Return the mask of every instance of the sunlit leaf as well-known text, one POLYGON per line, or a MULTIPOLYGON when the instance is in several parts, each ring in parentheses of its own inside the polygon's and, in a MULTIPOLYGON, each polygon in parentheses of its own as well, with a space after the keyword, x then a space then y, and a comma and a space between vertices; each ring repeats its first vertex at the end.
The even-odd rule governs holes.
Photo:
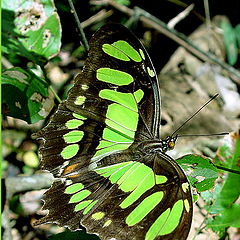
POLYGON ((8 0, 3 0, 2 4, 3 28, 3 39, 2 44, 4 45, 3 52, 6 54, 10 55, 10 59, 13 59, 15 55, 19 55, 39 64, 56 55, 60 49, 61 41, 61 27, 58 15, 56 13, 53 1, 49 0, 44 1, 22 0, 18 1, 8 0))
POLYGON ((212 220, 208 222, 208 227, 210 227, 217 230, 220 228, 233 227, 240 228, 240 217, 239 219, 240 213, 240 205, 238 204, 233 204, 230 208, 226 208, 217 216, 212 220))
POLYGON ((42 79, 34 74, 33 72, 24 70, 18 67, 7 70, 3 72, 2 77, 2 100, 4 112, 5 115, 24 120, 30 123, 34 123, 40 120, 45 118, 48 110, 52 108, 53 104, 53 100, 47 99, 48 93, 48 84, 42 79))
MULTIPOLYGON (((230 207, 238 198, 240 194, 240 189, 237 183, 240 183, 240 175, 235 173, 228 173, 224 178, 224 182, 221 189, 217 195, 216 200, 212 206, 211 211, 211 213, 220 213, 226 208, 230 207)), ((226 166, 227 168, 232 169, 239 170, 240 172, 240 167, 238 167, 240 156, 240 138, 238 134, 237 133, 233 135, 232 134, 231 139, 233 141, 229 141, 229 145, 226 145, 227 142, 224 143, 226 148, 227 146, 228 148, 227 152, 232 152, 232 157, 228 159, 226 166), (232 142, 234 142, 234 146, 232 149, 232 142)), ((225 155, 226 150, 225 152, 224 150, 222 157, 227 156, 229 157, 229 155, 225 155)))
POLYGON ((217 168, 212 164, 210 159, 199 155, 193 155, 189 154, 191 155, 186 155, 176 160, 178 164, 182 165, 181 166, 184 170, 190 182, 199 192, 207 190, 213 187, 214 183, 214 182, 218 176, 217 172, 218 172, 217 168))

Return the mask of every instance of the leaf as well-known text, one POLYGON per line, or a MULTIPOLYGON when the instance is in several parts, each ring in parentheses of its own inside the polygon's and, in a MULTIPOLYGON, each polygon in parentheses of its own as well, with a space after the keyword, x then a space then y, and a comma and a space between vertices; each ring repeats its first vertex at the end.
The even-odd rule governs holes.
POLYGON ((177 159, 177 163, 182 167, 186 174, 192 186, 196 188, 200 192, 205 191, 213 187, 214 186, 214 182, 218 176, 217 172, 218 172, 217 168, 212 164, 210 159, 202 156, 200 155, 195 155, 189 154, 177 159))
MULTIPOLYGON (((240 189, 236 184, 240 182, 240 175, 235 173, 228 173, 224 178, 224 182, 221 189, 217 195, 216 200, 212 206, 211 211, 212 214, 221 213, 225 208, 229 208, 238 198, 240 194, 240 189)), ((232 157, 228 159, 226 167, 230 169, 240 170, 238 166, 240 157, 240 134, 236 134, 231 136, 232 141, 229 141, 229 145, 227 146, 225 141, 225 147, 229 147, 228 148, 227 152, 232 152, 232 157), (232 149, 232 144, 231 142, 235 143, 233 148, 232 149)), ((224 158, 225 155, 220 156, 224 158)))
POLYGON ((46 98, 48 95, 48 84, 42 79, 34 74, 33 72, 24 70, 20 67, 16 67, 4 71, 2 75, 2 98, 4 113, 9 116, 27 121, 29 123, 34 123, 42 119, 46 116, 46 111, 52 108, 53 104, 53 100, 47 99, 46 98), (45 106, 47 102, 48 106, 45 106))
POLYGON ((222 145, 218 147, 217 153, 214 159, 214 163, 219 166, 221 166, 227 168, 229 167, 229 162, 231 161, 232 157, 232 151, 230 147, 228 142, 224 141, 222 145))
POLYGON ((239 219, 240 213, 240 205, 238 204, 234 204, 229 208, 227 208, 222 211, 222 213, 217 216, 212 220, 208 221, 208 227, 210 227, 214 229, 215 230, 219 230, 219 228, 233 227, 240 228, 240 217, 239 219))
POLYGON ((211 209, 212 203, 212 202, 216 200, 216 196, 217 196, 221 189, 221 184, 217 183, 212 191, 205 191, 200 193, 201 197, 204 201, 206 203, 205 208, 206 209, 209 211, 210 207, 211 209))
POLYGON ((239 49, 240 47, 240 24, 238 24, 237 26, 236 24, 235 31, 236 36, 238 47, 239 49))
MULTIPOLYGON (((214 214, 218 214, 212 219, 208 219, 207 223, 207 227, 211 228, 212 230, 220 233, 220 234, 224 232, 227 227, 240 227, 240 218, 239 220, 240 212, 240 205, 234 202, 239 198, 240 193, 240 189, 238 185, 240 181, 240 175, 235 173, 228 173, 223 179, 223 183, 219 182, 217 185, 212 198, 213 203, 209 209, 209 213, 214 214)), ((225 140, 220 148, 221 150, 224 149, 224 151, 218 150, 218 158, 225 162, 225 166, 230 169, 239 170, 240 148, 240 133, 232 133, 228 137, 223 138, 225 140)))
POLYGON ((115 0, 118 4, 128 6, 131 4, 130 0, 115 0))
POLYGON ((11 55, 11 60, 15 54, 25 57, 34 62, 40 64, 44 61, 56 55, 60 49, 61 41, 61 27, 59 18, 55 10, 54 4, 52 0, 41 1, 21 0, 17 1, 9 0, 5 0, 2 2, 3 28, 3 52, 11 55))
POLYGON ((236 63, 238 56, 237 42, 236 38, 235 31, 231 24, 228 20, 222 20, 220 27, 223 29, 224 44, 226 49, 227 58, 230 65, 234 65, 236 63))

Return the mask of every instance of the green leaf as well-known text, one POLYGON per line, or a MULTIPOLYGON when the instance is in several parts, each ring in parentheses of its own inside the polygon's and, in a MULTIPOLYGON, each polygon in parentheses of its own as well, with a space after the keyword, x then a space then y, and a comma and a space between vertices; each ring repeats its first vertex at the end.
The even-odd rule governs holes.
POLYGON ((9 0, 3 0, 2 4, 3 28, 3 53, 10 55, 11 60, 15 55, 19 55, 25 57, 34 62, 40 64, 58 53, 61 43, 61 28, 60 21, 55 9, 53 1, 47 0, 38 2, 30 0, 21 0, 17 1, 9 0))
MULTIPOLYGON (((212 214, 221 213, 225 208, 229 208, 238 198, 240 194, 240 189, 236 184, 240 182, 240 175, 235 173, 228 173, 224 178, 224 182, 221 189, 216 197, 216 200, 212 206, 211 211, 212 214)), ((225 147, 228 147, 228 152, 232 151, 232 157, 228 159, 226 167, 230 169, 234 169, 239 171, 240 169, 238 166, 238 162, 240 158, 240 138, 238 134, 237 137, 232 137, 232 140, 235 142, 233 150, 231 145, 231 141, 229 141, 229 145, 227 146, 225 142, 225 147)), ((224 155, 220 156, 224 158, 224 155)))
POLYGON ((204 191, 200 193, 201 197, 204 201, 206 204, 210 205, 211 208, 212 202, 216 200, 216 196, 217 196, 221 189, 221 184, 217 183, 214 188, 213 190, 209 191, 204 191))
POLYGON ((227 168, 229 167, 229 164, 232 160, 232 150, 230 148, 229 143, 225 142, 218 148, 217 153, 214 159, 214 163, 219 166, 221 166, 227 168))
POLYGON ((177 159, 177 163, 182 167, 186 174, 192 186, 196 188, 199 192, 205 191, 213 187, 214 186, 214 182, 218 176, 217 172, 218 172, 217 168, 212 164, 210 159, 199 155, 195 155, 189 154, 177 159))
POLYGON ((52 108, 53 104, 53 100, 47 99, 46 98, 48 95, 48 85, 45 81, 34 74, 33 72, 24 70, 18 67, 7 70, 3 72, 2 77, 2 98, 4 113, 9 116, 27 121, 29 123, 34 123, 46 117, 48 110, 52 108))
POLYGON ((240 24, 238 24, 235 28, 235 32, 238 46, 239 49, 240 47, 240 24))
POLYGON ((208 227, 212 228, 216 230, 219 230, 219 228, 233 227, 240 228, 240 220, 239 215, 240 217, 240 205, 238 204, 233 204, 230 208, 226 208, 217 216, 212 220, 208 222, 208 227))
POLYGON ((224 43, 226 50, 227 58, 230 65, 234 65, 236 63, 238 55, 237 42, 236 38, 235 31, 231 24, 228 20, 222 20, 220 27, 223 29, 224 43))
POLYGON ((115 0, 116 3, 117 1, 117 3, 122 5, 129 6, 131 4, 130 0, 115 0))

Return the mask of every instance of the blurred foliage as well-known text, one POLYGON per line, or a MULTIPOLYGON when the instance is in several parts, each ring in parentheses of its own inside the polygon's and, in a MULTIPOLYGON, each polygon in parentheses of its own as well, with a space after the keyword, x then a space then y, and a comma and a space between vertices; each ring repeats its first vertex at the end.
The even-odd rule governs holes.
MULTIPOLYGON (((236 202, 240 195, 240 189, 237 183, 240 183, 240 174, 232 173, 231 172, 226 175, 223 175, 220 183, 219 181, 215 187, 215 189, 212 193, 206 192, 201 193, 202 198, 207 202, 205 207, 209 213, 209 214, 213 214, 214 218, 207 218, 207 227, 218 233, 220 237, 224 236, 227 228, 232 227, 240 228, 240 218, 236 216, 240 216, 240 205, 236 202)), ((225 140, 218 150, 215 159, 215 163, 219 166, 239 171, 240 147, 240 137, 239 133, 235 133, 231 138, 225 138, 225 140)))
POLYGON ((226 50, 227 60, 230 65, 232 65, 236 64, 237 61, 239 56, 240 50, 240 24, 239 24, 234 28, 229 21, 230 20, 225 19, 224 21, 223 19, 220 25, 223 32, 224 39, 224 43, 226 50))

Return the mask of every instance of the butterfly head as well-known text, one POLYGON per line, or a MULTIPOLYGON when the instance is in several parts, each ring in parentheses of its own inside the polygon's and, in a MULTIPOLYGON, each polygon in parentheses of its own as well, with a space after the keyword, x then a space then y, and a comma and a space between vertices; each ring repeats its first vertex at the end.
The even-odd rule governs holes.
POLYGON ((143 142, 137 147, 140 149, 144 152, 162 152, 164 153, 168 151, 173 149, 175 147, 175 143, 177 139, 178 136, 176 135, 174 136, 168 136, 164 139, 153 139, 149 141, 143 142))
POLYGON ((177 135, 173 136, 167 136, 165 140, 164 139, 166 146, 165 144, 166 150, 164 149, 166 151, 171 150, 175 147, 175 143, 176 141, 178 136, 177 135))

